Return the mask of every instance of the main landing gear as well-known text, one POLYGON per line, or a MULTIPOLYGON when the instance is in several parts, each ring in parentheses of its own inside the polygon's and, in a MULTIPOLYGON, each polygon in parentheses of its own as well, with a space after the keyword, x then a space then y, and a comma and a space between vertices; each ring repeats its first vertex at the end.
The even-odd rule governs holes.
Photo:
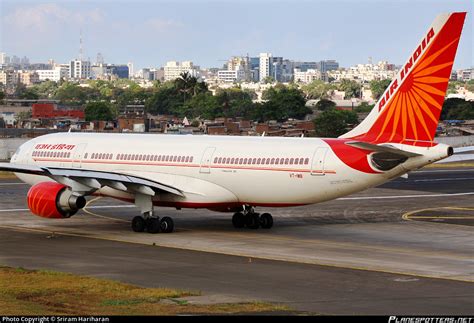
POLYGON ((145 217, 141 216, 135 216, 132 220, 131 224, 133 232, 142 232, 146 231, 149 233, 156 233, 160 232, 165 233, 169 233, 173 232, 174 228, 174 221, 169 217, 164 217, 160 219, 159 217, 147 216, 145 214, 145 217))
POLYGON ((248 208, 244 208, 243 212, 238 212, 233 215, 232 221, 234 228, 241 228, 245 227, 253 229, 263 228, 266 229, 270 229, 273 225, 273 217, 268 213, 264 213, 262 214, 256 213, 252 207, 248 208))
POLYGON ((173 232, 174 228, 174 221, 169 217, 165 217, 161 218, 154 216, 153 207, 153 202, 151 196, 144 194, 135 194, 135 205, 141 209, 142 216, 135 216, 132 220, 131 225, 133 232, 142 232, 146 231, 150 233, 156 233, 160 232, 165 233, 169 233, 173 232))

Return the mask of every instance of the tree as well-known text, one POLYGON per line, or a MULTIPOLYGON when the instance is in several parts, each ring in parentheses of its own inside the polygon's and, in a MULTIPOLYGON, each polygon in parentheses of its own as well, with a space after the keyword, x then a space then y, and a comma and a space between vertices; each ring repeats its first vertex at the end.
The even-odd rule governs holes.
POLYGON ((80 105, 85 103, 87 99, 87 93, 84 87, 81 87, 74 83, 70 82, 64 82, 58 89, 56 92, 55 99, 65 102, 69 104, 75 104, 80 105))
POLYGON ((381 80, 374 80, 370 82, 370 88, 372 92, 372 97, 376 100, 378 100, 384 92, 391 82, 392 81, 388 79, 385 79, 381 80))
POLYGON ((312 110, 305 105, 306 102, 304 98, 303 94, 300 90, 284 86, 280 88, 271 88, 264 92, 262 98, 267 101, 261 105, 257 106, 253 114, 253 119, 256 119, 264 121, 271 120, 276 120, 283 121, 289 118, 302 119, 308 114, 312 113, 312 110))
POLYGON ((186 102, 179 110, 179 115, 182 117, 186 116, 194 118, 199 117, 206 119, 213 119, 220 115, 219 106, 217 98, 210 93, 200 93, 187 100, 186 102))
POLYGON ((40 83, 33 86, 32 89, 36 92, 40 99, 49 99, 55 97, 57 91, 59 86, 57 82, 47 80, 45 81, 40 83))
POLYGON ((329 99, 333 92, 335 88, 335 86, 331 84, 326 83, 321 80, 314 80, 314 81, 306 85, 302 86, 302 90, 305 95, 306 99, 329 99))
POLYGON ((446 99, 444 103, 441 114, 441 120, 467 120, 474 119, 474 102, 470 101, 466 101, 463 99, 456 98, 446 99))
POLYGON ((177 91, 173 84, 167 83, 168 84, 163 83, 145 102, 145 108, 147 112, 154 114, 160 114, 164 115, 176 113, 181 113, 180 108, 183 104, 181 96, 177 91))
POLYGON ((5 93, 2 91, 0 91, 0 100, 4 100, 5 98, 5 93))
POLYGON ((31 88, 27 88, 24 84, 20 83, 16 86, 14 93, 14 97, 21 99, 26 99, 35 100, 39 98, 38 94, 31 88))
POLYGON ((272 76, 266 76, 263 81, 266 84, 270 84, 274 83, 275 80, 274 79, 272 76))
POLYGON ((225 89, 218 89, 216 93, 216 98, 218 103, 220 107, 220 116, 227 117, 237 117, 250 118, 254 105, 252 101, 252 92, 244 91, 240 88, 236 87, 235 88, 225 89))
POLYGON ((113 119, 113 115, 110 103, 106 102, 90 102, 86 104, 85 111, 85 120, 88 121, 106 121, 111 120, 113 119))
POLYGON ((365 113, 369 112, 373 109, 374 105, 369 105, 367 102, 363 101, 365 102, 361 102, 360 105, 355 108, 355 112, 360 113, 365 113))
POLYGON ((346 79, 343 79, 339 85, 339 90, 345 92, 345 99, 360 97, 361 91, 361 85, 355 81, 346 79))
POLYGON ((325 111, 330 110, 336 108, 336 104, 333 101, 325 99, 321 99, 316 105, 315 108, 319 111, 325 111))
POLYGON ((183 103, 189 98, 196 95, 200 93, 207 92, 208 90, 207 85, 203 82, 199 82, 197 78, 191 75, 187 72, 181 73, 179 78, 175 79, 174 83, 177 91, 183 95, 183 103))
POLYGON ((468 91, 473 92, 474 92, 474 80, 470 80, 466 82, 465 87, 468 91))
POLYGON ((336 110, 333 109, 325 111, 314 119, 315 129, 316 135, 322 137, 337 137, 347 132, 350 127, 358 123, 357 115, 354 111, 336 110))

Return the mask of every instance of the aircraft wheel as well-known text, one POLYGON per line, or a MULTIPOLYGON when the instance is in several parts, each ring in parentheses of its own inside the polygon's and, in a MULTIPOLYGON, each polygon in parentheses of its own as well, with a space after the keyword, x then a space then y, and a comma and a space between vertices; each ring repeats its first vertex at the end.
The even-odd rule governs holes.
POLYGON ((246 220, 244 214, 240 212, 238 212, 234 214, 232 218, 232 223, 235 228, 242 228, 245 226, 245 222, 246 220))
POLYGON ((258 229, 260 226, 260 218, 258 214, 256 213, 251 213, 246 216, 246 226, 249 228, 254 229, 258 229))
POLYGON ((141 216, 135 216, 132 220, 131 224, 133 232, 142 232, 145 230, 146 226, 146 224, 145 219, 141 216))
POLYGON ((265 213, 260 216, 260 226, 265 229, 270 229, 273 225, 273 218, 270 213, 265 213))
POLYGON ((159 218, 148 218, 146 221, 146 226, 147 232, 152 233, 158 233, 160 230, 160 222, 159 218))
POLYGON ((160 222, 160 226, 161 232, 165 233, 169 233, 173 232, 174 228, 174 221, 169 217, 163 217, 160 222))

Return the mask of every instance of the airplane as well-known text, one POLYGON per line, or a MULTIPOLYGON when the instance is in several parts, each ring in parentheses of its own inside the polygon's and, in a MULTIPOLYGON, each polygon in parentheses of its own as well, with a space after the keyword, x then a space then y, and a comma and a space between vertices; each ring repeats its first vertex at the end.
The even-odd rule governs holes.
POLYGON ((203 208, 216 211, 233 213, 232 224, 237 228, 270 229, 273 225, 273 217, 268 213, 258 214, 255 208, 300 206, 328 201, 376 186, 452 155, 453 147, 433 141, 466 14, 460 12, 439 15, 423 37, 367 117, 356 127, 338 138, 287 138, 283 137, 195 136, 145 134, 59 133, 37 137, 21 145, 8 163, 0 163, 0 170, 14 172, 18 178, 32 186, 27 193, 27 204, 32 213, 40 217, 62 219, 71 217, 84 207, 88 196, 105 196, 133 203, 140 209, 140 214, 132 218, 131 225, 134 232, 167 233, 174 231, 174 220, 167 216, 161 218, 154 211, 154 206, 180 208, 203 208))

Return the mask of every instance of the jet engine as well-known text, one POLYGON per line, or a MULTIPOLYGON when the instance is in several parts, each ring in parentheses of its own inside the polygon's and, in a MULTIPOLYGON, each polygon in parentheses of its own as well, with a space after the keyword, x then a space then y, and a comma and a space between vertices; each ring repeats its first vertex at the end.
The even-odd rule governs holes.
POLYGON ((72 216, 80 209, 84 207, 86 203, 84 196, 74 194, 67 186, 54 182, 42 182, 31 187, 27 195, 27 200, 28 206, 32 213, 38 216, 46 218, 67 218, 72 216))

